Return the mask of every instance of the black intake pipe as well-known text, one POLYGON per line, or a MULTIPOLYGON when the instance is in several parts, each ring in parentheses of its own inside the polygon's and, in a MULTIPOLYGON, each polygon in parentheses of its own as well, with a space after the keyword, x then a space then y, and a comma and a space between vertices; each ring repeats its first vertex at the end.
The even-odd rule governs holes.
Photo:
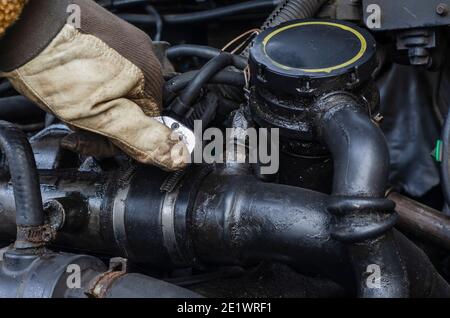
MULTIPOLYGON (((189 174, 172 193, 162 193, 160 189, 168 175, 158 169, 143 167, 137 170, 130 179, 114 175, 107 177, 72 173, 41 176, 44 200, 56 200, 64 204, 59 198, 66 196, 80 200, 80 206, 87 204, 89 213, 73 213, 66 209, 66 217, 56 237, 56 245, 88 252, 126 257, 131 262, 146 264, 151 268, 163 270, 200 264, 221 265, 251 265, 263 260, 283 262, 305 274, 326 276, 356 292, 355 279, 346 245, 332 237, 333 215, 326 210, 332 199, 326 195, 295 187, 264 183, 252 176, 228 175, 194 170, 189 174)), ((450 288, 434 268, 424 253, 398 232, 394 232, 392 239, 398 247, 397 252, 403 259, 408 272, 411 297, 450 297, 450 288)), ((4 210, 0 217, 0 232, 3 239, 14 237, 14 207, 11 188, 6 184, 0 184, 0 197, 4 210)), ((382 278, 386 274, 382 262, 382 278)))
POLYGON ((345 94, 333 94, 322 99, 319 104, 330 109, 322 117, 321 134, 334 160, 333 193, 332 200, 329 205, 329 209, 335 216, 332 232, 334 238, 348 244, 356 277, 360 297, 381 297, 392 298, 409 296, 409 285, 404 262, 399 252, 391 231, 397 221, 397 216, 394 211, 395 206, 393 202, 385 198, 387 187, 389 167, 389 155, 387 146, 384 136, 379 128, 371 120, 367 112, 356 101, 353 97, 345 94), (381 288, 372 288, 367 284, 365 274, 367 269, 375 266, 381 270, 384 279, 380 282, 381 288))
POLYGON ((283 185, 275 185, 258 181, 252 176, 240 176, 216 174, 209 177, 201 186, 191 218, 192 247, 197 258, 209 264, 222 265, 251 265, 263 260, 277 261, 289 264, 300 272, 312 274, 320 272, 343 284, 353 281, 351 270, 344 270, 348 261, 344 246, 330 237, 331 215, 322 212, 327 210, 328 196, 315 192, 283 185))
MULTIPOLYGON (((316 192, 288 186, 270 184, 259 182, 253 177, 211 175, 202 186, 191 220, 193 236, 191 242, 197 258, 203 262, 210 264, 246 265, 263 260, 283 262, 305 274, 318 274, 328 277, 362 296, 359 290, 355 291, 355 279, 351 264, 354 264, 355 253, 348 255, 345 245, 332 238, 333 216, 327 212, 327 206, 333 198, 316 192)), ((396 264, 398 256, 402 259, 405 267, 405 279, 409 278, 410 284, 405 292, 412 297, 450 297, 450 287, 434 268, 425 253, 398 232, 393 230, 384 241, 392 245, 393 251, 382 250, 381 257, 376 243, 374 248, 363 245, 361 249, 365 253, 375 253, 371 261, 381 266, 381 278, 382 288, 374 288, 372 295, 386 296, 385 283, 390 283, 386 291, 391 293, 397 282, 392 272, 391 266, 396 264)), ((368 278, 370 274, 365 267, 361 274, 368 278)), ((362 279, 356 277, 357 283, 362 279)))

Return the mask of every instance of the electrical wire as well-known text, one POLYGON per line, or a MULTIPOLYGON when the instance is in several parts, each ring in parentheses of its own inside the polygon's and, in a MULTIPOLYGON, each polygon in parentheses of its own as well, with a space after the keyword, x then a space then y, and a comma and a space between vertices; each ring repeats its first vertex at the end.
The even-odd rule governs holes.
POLYGON ((260 33, 260 29, 252 29, 243 33, 235 38, 227 44, 222 48, 222 51, 227 51, 231 46, 235 44, 239 41, 243 39, 244 39, 241 43, 234 48, 230 53, 232 54, 236 54, 245 44, 249 42, 251 38, 260 33))

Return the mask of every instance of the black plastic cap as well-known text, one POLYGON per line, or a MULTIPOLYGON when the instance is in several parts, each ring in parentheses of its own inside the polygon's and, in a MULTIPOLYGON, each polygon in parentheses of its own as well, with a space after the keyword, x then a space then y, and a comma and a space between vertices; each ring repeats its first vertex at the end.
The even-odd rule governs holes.
POLYGON ((369 32, 350 23, 340 21, 316 19, 295 20, 264 31, 255 40, 250 53, 250 65, 253 85, 261 85, 267 89, 281 91, 288 94, 309 94, 314 95, 329 91, 345 89, 352 89, 368 81, 371 77, 377 65, 376 50, 376 42, 369 32))

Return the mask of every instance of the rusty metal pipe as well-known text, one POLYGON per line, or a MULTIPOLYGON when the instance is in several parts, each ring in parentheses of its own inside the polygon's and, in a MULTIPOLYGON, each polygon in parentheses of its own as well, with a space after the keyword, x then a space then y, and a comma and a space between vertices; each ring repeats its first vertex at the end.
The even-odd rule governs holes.
POLYGON ((387 197, 396 203, 396 211, 399 216, 396 227, 427 241, 437 244, 441 247, 450 250, 450 217, 445 215, 441 212, 404 196, 398 193, 393 192, 387 197))

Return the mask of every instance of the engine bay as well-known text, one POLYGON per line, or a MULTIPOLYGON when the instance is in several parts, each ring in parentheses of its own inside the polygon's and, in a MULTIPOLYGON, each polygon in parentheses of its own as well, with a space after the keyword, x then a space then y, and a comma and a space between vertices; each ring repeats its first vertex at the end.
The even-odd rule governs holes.
MULTIPOLYGON (((187 148, 192 161, 187 169, 171 172, 139 163, 122 152, 106 157, 71 151, 64 142, 76 129, 37 107, 34 102, 20 95, 6 79, 0 81, 0 298, 450 298, 450 169, 449 70, 447 63, 450 1, 388 0, 260 0, 252 1, 100 0, 99 5, 149 34, 164 75, 162 116, 157 119, 172 130, 187 148)), ((77 142, 91 143, 88 136, 77 142)))

